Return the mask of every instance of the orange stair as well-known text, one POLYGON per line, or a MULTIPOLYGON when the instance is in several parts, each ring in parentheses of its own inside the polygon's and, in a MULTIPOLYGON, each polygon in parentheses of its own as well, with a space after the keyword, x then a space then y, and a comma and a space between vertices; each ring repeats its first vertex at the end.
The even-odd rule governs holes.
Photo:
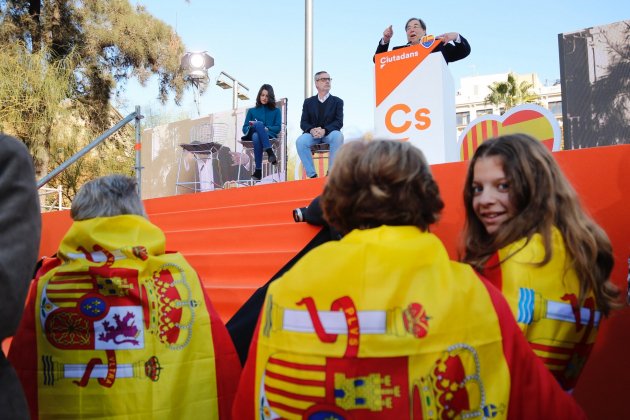
MULTIPOLYGON (((295 223, 292 217, 292 209, 305 206, 322 191, 323 179, 279 183, 146 200, 145 207, 150 220, 166 233, 166 249, 181 252, 198 272, 215 307, 225 322, 253 292, 257 288, 268 280, 317 234, 319 229, 304 223, 295 223)), ((40 255, 52 255, 71 223, 69 211, 44 214, 44 232, 40 255)))

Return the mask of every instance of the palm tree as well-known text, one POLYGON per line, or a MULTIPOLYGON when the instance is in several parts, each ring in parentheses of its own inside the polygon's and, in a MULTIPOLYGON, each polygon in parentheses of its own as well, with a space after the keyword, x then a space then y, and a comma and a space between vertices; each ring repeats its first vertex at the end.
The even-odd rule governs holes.
POLYGON ((515 75, 511 72, 507 75, 507 81, 500 81, 494 82, 488 86, 491 92, 485 97, 485 102, 493 104, 498 107, 504 108, 502 113, 513 107, 523 103, 535 103, 538 97, 535 93, 531 91, 533 84, 525 81, 518 82, 515 75))

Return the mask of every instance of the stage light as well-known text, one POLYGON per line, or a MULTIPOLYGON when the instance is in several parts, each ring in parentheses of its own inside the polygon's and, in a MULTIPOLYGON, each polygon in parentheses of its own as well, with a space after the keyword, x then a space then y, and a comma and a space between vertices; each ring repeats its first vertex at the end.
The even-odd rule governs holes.
POLYGON ((185 72, 187 77, 193 81, 207 78, 207 70, 214 66, 214 58, 208 55, 206 51, 200 52, 188 52, 181 58, 181 67, 185 72))

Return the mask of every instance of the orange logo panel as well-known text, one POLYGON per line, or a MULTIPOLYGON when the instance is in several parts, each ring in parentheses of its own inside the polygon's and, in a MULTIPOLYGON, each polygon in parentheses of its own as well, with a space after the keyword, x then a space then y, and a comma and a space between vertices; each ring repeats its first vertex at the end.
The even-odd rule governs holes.
POLYGON ((375 60, 376 100, 376 106, 382 103, 384 99, 392 93, 397 86, 436 48, 440 41, 438 40, 427 47, 421 44, 398 49, 388 52, 376 55, 375 60))

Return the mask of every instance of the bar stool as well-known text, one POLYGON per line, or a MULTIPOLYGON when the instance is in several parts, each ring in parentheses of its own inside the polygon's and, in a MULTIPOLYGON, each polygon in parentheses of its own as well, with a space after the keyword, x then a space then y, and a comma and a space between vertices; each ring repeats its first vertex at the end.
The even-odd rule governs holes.
POLYGON ((219 163, 218 151, 222 148, 227 136, 227 125, 223 123, 202 123, 191 128, 189 144, 180 144, 181 150, 179 157, 178 169, 176 183, 176 194, 178 194, 180 187, 195 192, 213 190, 222 187, 223 177, 219 163), (194 177, 192 181, 182 179, 182 164, 187 171, 187 157, 191 155, 196 166, 194 173, 194 177))
MULTIPOLYGON (((268 138, 272 149, 278 160, 276 165, 271 164, 265 151, 263 151, 262 160, 262 180, 270 175, 271 175, 271 182, 281 182, 279 174, 280 168, 280 147, 281 141, 280 136, 277 138, 268 138)), ((242 173, 243 164, 245 164, 249 161, 250 170, 253 170, 255 165, 254 150, 253 141, 249 140, 239 140, 239 143, 242 145, 243 151, 240 158, 239 165, 239 170, 237 178, 237 182, 252 185, 257 181, 252 179, 249 173, 246 174, 242 173), (245 155, 245 159, 243 159, 243 155, 245 155)))
POLYGON ((189 144, 180 144, 181 150, 179 160, 176 184, 176 194, 178 194, 180 187, 196 192, 211 190, 221 186, 215 182, 213 170, 215 166, 214 162, 217 161, 216 155, 222 144, 214 142, 201 143, 194 142, 189 144), (196 166, 194 173, 194 181, 184 181, 180 179, 182 174, 182 164, 185 160, 188 153, 192 156, 196 166))
POLYGON ((328 165, 330 153, 330 145, 326 143, 320 143, 314 145, 310 147, 310 149, 317 173, 321 176, 324 176, 321 174, 326 174, 328 170, 328 165))

